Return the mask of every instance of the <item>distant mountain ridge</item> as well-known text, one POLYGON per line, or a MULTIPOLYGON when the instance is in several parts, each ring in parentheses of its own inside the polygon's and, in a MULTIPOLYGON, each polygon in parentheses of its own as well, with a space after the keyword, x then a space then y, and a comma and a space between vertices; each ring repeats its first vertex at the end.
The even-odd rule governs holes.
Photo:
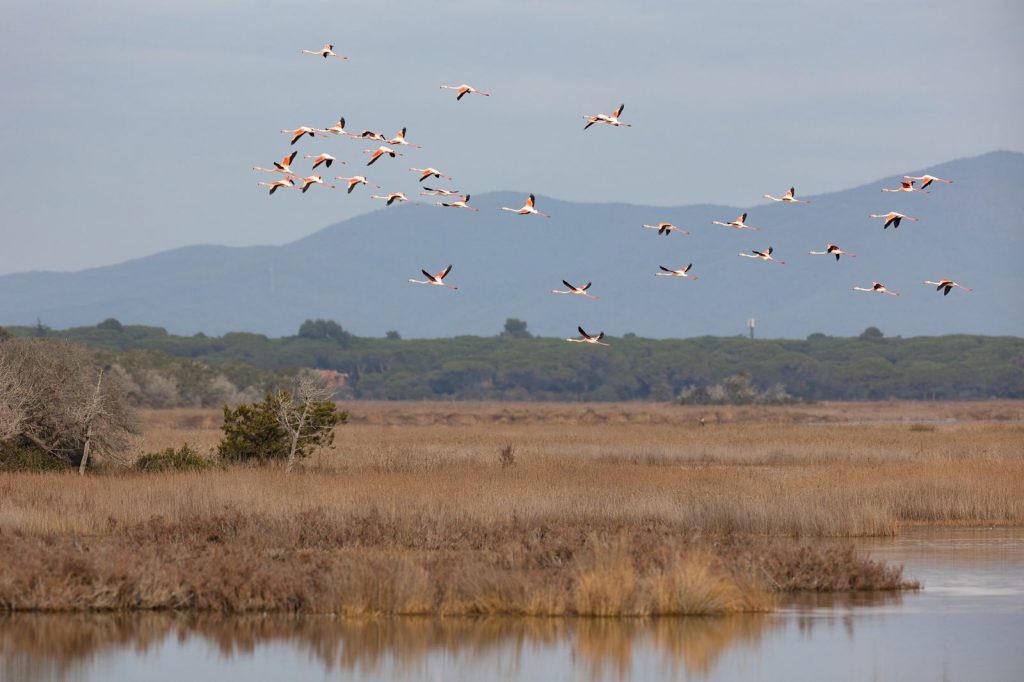
MULTIPOLYGON (((355 334, 373 336, 394 328, 406 337, 444 337, 465 334, 495 335, 509 316, 525 319, 534 334, 572 336, 577 326, 618 335, 629 332, 655 338, 746 333, 746 320, 754 317, 758 336, 801 337, 814 332, 851 336, 874 324, 890 335, 980 334, 1024 336, 1023 273, 1017 258, 1024 243, 1019 188, 1024 181, 1024 153, 994 152, 898 174, 849 190, 808 197, 810 205, 755 204, 748 208, 705 205, 659 207, 614 203, 571 203, 538 195, 537 207, 554 216, 550 220, 498 211, 500 205, 518 207, 528 191, 474 194, 471 204, 481 212, 399 204, 338 223, 284 246, 189 246, 110 266, 69 273, 33 272, 0 276, 0 324, 32 324, 38 318, 53 328, 92 324, 111 316, 128 323, 162 326, 174 333, 249 331, 275 335, 293 334, 306 318, 333 318, 355 334), (903 173, 954 178, 953 185, 934 185, 929 196, 880 193, 903 173), (408 284, 422 267, 434 272, 452 262, 450 281, 460 286, 458 292, 408 284), (577 285, 592 281, 597 301, 549 294, 564 278, 577 285), (921 221, 886 230, 866 215, 893 210, 917 216, 921 221), (947 276, 976 289, 943 296, 921 282, 947 276), (698 282, 654 277, 659 265, 676 268, 691 262, 698 282), (711 220, 731 220, 746 210, 758 233, 711 226, 711 220), (737 257, 737 253, 770 246, 785 267, 737 257), (806 254, 821 249, 830 241, 859 256, 841 261, 806 254), (853 285, 868 286, 876 279, 902 294, 899 298, 852 292, 853 285), (640 224, 671 221, 693 234, 662 237, 640 224)), ((781 195, 785 187, 765 187, 767 192, 781 195)))

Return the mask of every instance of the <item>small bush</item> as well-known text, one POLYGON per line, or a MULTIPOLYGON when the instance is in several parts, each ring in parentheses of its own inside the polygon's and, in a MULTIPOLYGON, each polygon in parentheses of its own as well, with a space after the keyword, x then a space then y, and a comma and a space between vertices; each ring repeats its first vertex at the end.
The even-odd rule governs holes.
POLYGON ((31 472, 57 471, 70 470, 70 465, 65 460, 55 457, 34 445, 0 444, 0 472, 26 471, 31 472))
POLYGON ((168 448, 162 451, 148 453, 139 458, 135 463, 135 468, 140 471, 153 472, 174 470, 179 471, 197 471, 206 469, 212 466, 210 462, 202 457, 196 450, 187 444, 183 444, 177 451, 173 448, 168 448))
POLYGON ((516 461, 515 456, 515 446, 511 443, 506 443, 501 449, 499 453, 499 458, 502 468, 506 469, 515 465, 516 461))

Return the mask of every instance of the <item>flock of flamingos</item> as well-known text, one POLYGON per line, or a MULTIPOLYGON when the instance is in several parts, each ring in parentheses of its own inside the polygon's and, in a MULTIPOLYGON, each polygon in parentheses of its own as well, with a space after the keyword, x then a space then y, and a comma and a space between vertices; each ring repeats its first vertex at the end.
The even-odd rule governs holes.
MULTIPOLYGON (((280 131, 289 134, 291 146, 304 137, 317 138, 344 137, 380 143, 377 148, 364 150, 369 156, 366 166, 371 166, 384 156, 391 158, 402 155, 396 147, 421 147, 405 140, 407 129, 403 128, 391 137, 368 129, 357 133, 346 131, 346 118, 342 117, 328 129, 305 126, 280 131)), ((292 167, 298 152, 293 151, 270 168, 255 166, 254 170, 279 174, 284 177, 270 182, 258 182, 260 186, 268 187, 271 195, 279 189, 295 189, 304 193, 317 184, 336 190, 336 185, 328 185, 316 170, 321 166, 329 169, 335 162, 346 164, 328 153, 307 154, 303 157, 312 161, 311 174, 303 176, 293 171, 292 167)), ((421 196, 436 196, 445 198, 436 204, 442 207, 479 211, 469 205, 471 195, 455 190, 422 186, 421 196)), ((954 181, 927 175, 920 176, 904 176, 898 188, 883 188, 881 192, 928 193, 927 188, 934 183, 950 184, 954 181)), ((625 106, 621 105, 611 113, 586 115, 583 130, 602 124, 612 127, 632 127, 620 120, 625 106)), ((453 268, 450 264, 435 275, 423 269, 424 280, 408 279, 412 283, 458 289, 444 281, 453 268)), ((893 211, 885 213, 869 214, 869 218, 882 219, 884 230, 891 226, 896 230, 903 220, 917 222, 918 218, 893 211)), ((535 208, 535 194, 530 194, 521 208, 501 207, 501 210, 525 216, 551 217, 535 208)), ((770 246, 763 250, 753 250, 738 256, 784 265, 785 262, 774 257, 774 249, 770 246)), ((466 84, 446 85, 439 88, 455 91, 457 101, 468 95, 491 96, 487 93, 466 84)), ((412 168, 421 184, 431 178, 452 181, 451 177, 432 167, 412 168)), ((756 231, 760 228, 746 224, 748 214, 744 213, 732 221, 712 221, 712 224, 734 229, 756 231)), ((590 334, 578 326, 580 337, 565 339, 571 342, 609 346, 603 341, 604 333, 590 334)), ((563 279, 566 290, 551 290, 555 294, 577 295, 592 299, 599 298, 588 293, 591 283, 576 287, 563 279)), ((953 288, 972 290, 948 278, 923 282, 948 295, 953 288)), ((318 50, 300 50, 304 53, 328 59, 348 60, 345 56, 335 53, 333 44, 326 44, 318 50)), ((371 194, 372 199, 385 201, 386 206, 410 200, 403 191, 394 191, 383 194, 371 194)), ((661 266, 656 275, 696 280, 697 276, 689 274, 692 263, 682 269, 672 269, 661 266)), ((370 185, 365 175, 338 176, 333 179, 345 181, 347 192, 351 194, 359 185, 370 185)), ((811 255, 834 256, 837 261, 843 256, 857 257, 829 242, 823 251, 809 251, 811 255)), ((779 198, 765 193, 764 198, 781 203, 806 204, 811 202, 796 198, 795 188, 791 188, 779 198)), ((675 232, 686 235, 688 231, 667 222, 641 227, 657 230, 657 234, 665 236, 675 232)), ((874 280, 870 287, 855 286, 852 290, 900 296, 880 282, 874 280)))

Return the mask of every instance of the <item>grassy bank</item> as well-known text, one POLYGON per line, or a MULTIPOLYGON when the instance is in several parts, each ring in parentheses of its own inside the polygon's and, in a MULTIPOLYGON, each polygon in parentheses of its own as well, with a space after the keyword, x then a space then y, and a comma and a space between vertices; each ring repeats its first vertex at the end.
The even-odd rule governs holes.
MULTIPOLYGON (((705 410, 633 405, 357 405, 353 423, 340 429, 335 447, 313 458, 297 476, 272 468, 237 468, 188 473, 110 473, 85 477, 57 473, 0 475, 0 608, 20 610, 157 609, 411 614, 636 615, 769 610, 777 593, 798 590, 896 589, 907 585, 899 570, 860 558, 840 537, 897 534, 901 525, 923 523, 1024 523, 1023 407, 1013 402, 966 405, 894 404, 705 410), (503 463, 499 452, 511 444, 513 454, 503 463)), ((138 453, 191 442, 205 452, 216 442, 218 419, 212 411, 145 412, 138 453)))

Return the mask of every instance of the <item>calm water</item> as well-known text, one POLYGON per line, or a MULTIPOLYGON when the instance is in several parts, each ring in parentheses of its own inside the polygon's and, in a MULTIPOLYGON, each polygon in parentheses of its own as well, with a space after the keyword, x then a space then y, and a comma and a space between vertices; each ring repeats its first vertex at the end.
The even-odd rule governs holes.
POLYGON ((392 619, 356 621, 327 617, 249 617, 232 619, 152 615, 114 616, 20 616, 0 618, 0 679, 10 682, 56 680, 138 681, 263 680, 644 680, 1024 680, 1024 530, 1020 529, 910 531, 896 539, 860 543, 874 557, 905 563, 907 574, 924 582, 924 591, 897 595, 861 595, 854 598, 800 598, 772 615, 638 620, 472 620, 392 619))

